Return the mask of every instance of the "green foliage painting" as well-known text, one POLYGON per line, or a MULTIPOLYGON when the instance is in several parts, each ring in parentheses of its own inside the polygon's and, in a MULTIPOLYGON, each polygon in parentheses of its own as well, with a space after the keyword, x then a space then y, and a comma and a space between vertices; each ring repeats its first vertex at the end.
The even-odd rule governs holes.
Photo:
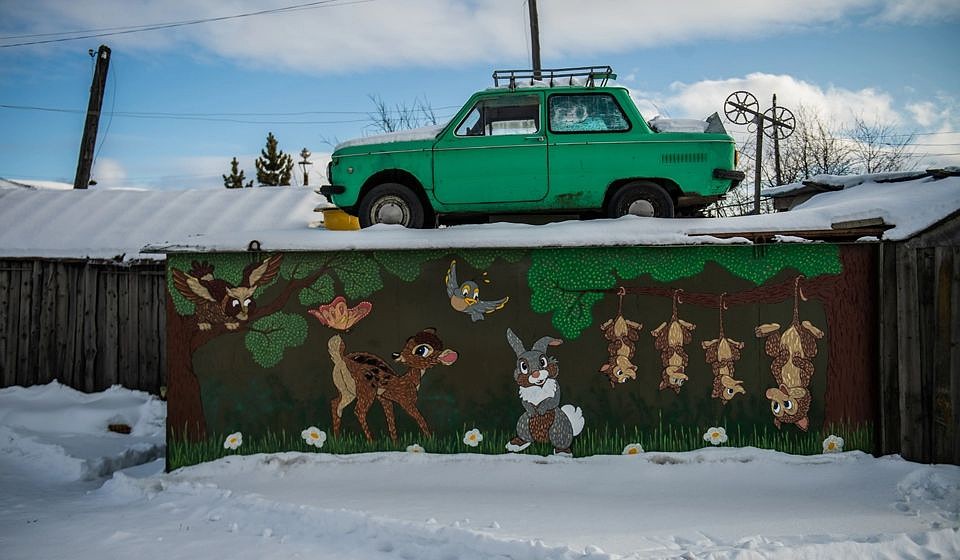
POLYGON ((626 281, 648 274, 654 281, 667 283, 702 273, 707 262, 715 262, 734 275, 759 285, 788 267, 808 276, 841 273, 837 245, 811 244, 807 245, 775 245, 764 248, 762 255, 758 255, 756 247, 746 246, 733 247, 712 245, 678 248, 662 247, 627 247, 548 249, 532 251, 528 282, 532 293, 530 305, 534 312, 553 314, 552 323, 564 337, 575 338, 593 323, 592 310, 594 305, 605 297, 604 291, 610 290, 626 281))

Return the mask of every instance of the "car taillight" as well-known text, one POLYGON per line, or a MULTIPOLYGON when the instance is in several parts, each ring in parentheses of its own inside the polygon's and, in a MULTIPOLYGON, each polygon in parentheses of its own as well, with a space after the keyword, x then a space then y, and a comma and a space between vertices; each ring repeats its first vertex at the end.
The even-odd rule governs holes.
POLYGON ((738 167, 739 163, 739 151, 737 150, 735 150, 734 157, 734 166, 735 168, 738 167))
POLYGON ((327 182, 332 185, 332 172, 333 160, 331 159, 327 166, 326 173, 327 182))

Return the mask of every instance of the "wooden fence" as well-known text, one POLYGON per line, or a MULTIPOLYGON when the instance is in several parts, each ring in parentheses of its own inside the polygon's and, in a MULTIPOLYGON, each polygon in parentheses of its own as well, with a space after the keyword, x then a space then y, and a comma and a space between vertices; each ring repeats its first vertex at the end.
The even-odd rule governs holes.
POLYGON ((946 245, 940 239, 930 243, 922 237, 895 245, 885 244, 881 261, 880 389, 881 411, 880 448, 883 453, 899 453, 907 459, 927 463, 960 463, 960 318, 960 250, 953 235, 946 245))
POLYGON ((157 394, 165 383, 165 292, 163 263, 122 265, 102 262, 23 259, 0 259, 0 386, 45 384, 55 379, 66 385, 85 392, 99 391, 116 384, 157 394))

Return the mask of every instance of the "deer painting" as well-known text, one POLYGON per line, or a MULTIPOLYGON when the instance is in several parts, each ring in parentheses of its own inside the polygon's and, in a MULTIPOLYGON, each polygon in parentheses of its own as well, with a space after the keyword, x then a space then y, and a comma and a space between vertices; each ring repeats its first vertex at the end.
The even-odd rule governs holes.
POLYGON ((355 413, 367 440, 373 440, 367 420, 369 410, 375 400, 380 403, 386 419, 390 436, 394 442, 398 440, 393 405, 397 404, 417 423, 424 436, 430 437, 430 428, 416 405, 422 377, 427 370, 437 365, 449 366, 456 362, 458 355, 455 350, 445 349, 434 328, 427 328, 408 338, 402 349, 392 354, 393 359, 408 367, 403 374, 398 374, 381 358, 371 353, 359 352, 346 353, 345 345, 340 335, 335 335, 328 340, 328 349, 334 366, 332 378, 339 394, 331 402, 333 433, 339 436, 343 410, 356 400, 355 413))

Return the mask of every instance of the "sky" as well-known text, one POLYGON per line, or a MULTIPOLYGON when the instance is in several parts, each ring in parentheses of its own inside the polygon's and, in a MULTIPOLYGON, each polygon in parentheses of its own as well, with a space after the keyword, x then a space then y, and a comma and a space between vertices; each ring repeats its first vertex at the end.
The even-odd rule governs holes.
MULTIPOLYGON (((530 67, 529 11, 525 0, 240 0, 195 3, 191 0, 0 0, 0 178, 73 182, 94 65, 88 52, 106 43, 112 50, 93 174, 99 188, 221 188, 235 156, 249 179, 255 176, 254 161, 272 131, 282 151, 296 155, 305 147, 313 153, 310 186, 320 185, 326 157, 337 142, 378 132, 372 123, 375 97, 391 108, 427 104, 441 121, 451 116, 473 92, 491 86, 493 69, 530 67)), ((894 125, 898 134, 913 134, 917 166, 960 165, 960 3, 955 0, 765 0, 664 2, 609 0, 539 0, 538 5, 543 68, 611 64, 646 117, 701 118, 722 109, 725 98, 737 89, 751 91, 765 109, 776 92, 779 106, 810 109, 840 130, 857 118, 894 125)), ((734 131, 739 141, 748 133, 734 131)))

